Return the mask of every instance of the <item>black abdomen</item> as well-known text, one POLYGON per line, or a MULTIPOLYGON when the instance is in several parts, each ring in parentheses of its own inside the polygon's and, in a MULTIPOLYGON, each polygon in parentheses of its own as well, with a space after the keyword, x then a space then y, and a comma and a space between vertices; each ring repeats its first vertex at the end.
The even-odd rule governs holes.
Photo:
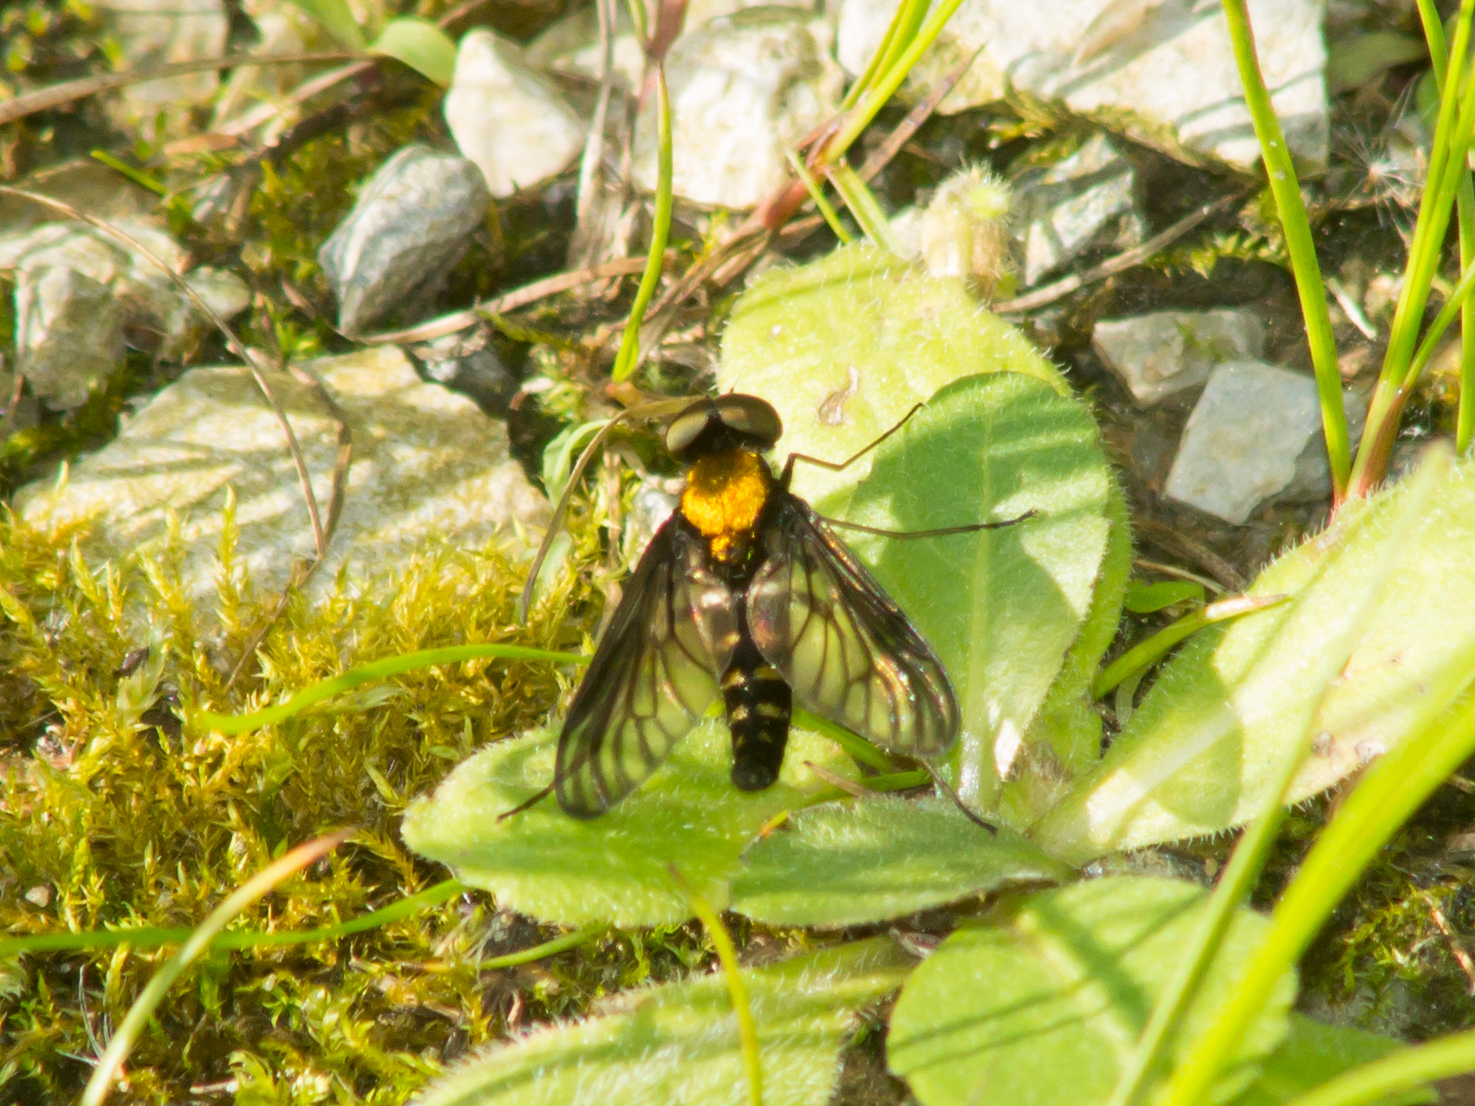
POLYGON ((741 639, 721 680, 725 708, 732 739, 734 759, 731 780, 741 790, 756 791, 767 788, 777 779, 782 762, 789 729, 792 707, 792 690, 775 669, 764 660, 750 636, 744 618, 741 639))

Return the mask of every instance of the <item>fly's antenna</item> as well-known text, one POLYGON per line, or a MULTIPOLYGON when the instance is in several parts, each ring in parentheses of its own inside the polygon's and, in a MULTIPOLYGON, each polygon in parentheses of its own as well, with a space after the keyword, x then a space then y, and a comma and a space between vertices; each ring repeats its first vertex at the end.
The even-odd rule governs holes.
POLYGON ((529 614, 533 592, 541 569, 566 514, 571 496, 596 452, 608 438, 615 428, 630 416, 630 408, 616 413, 588 443, 571 472, 552 515, 530 569, 516 608, 516 616, 519 622, 525 622, 529 614))
POLYGON ((938 790, 948 797, 967 818, 976 825, 992 834, 997 835, 997 827, 981 818, 967 807, 955 790, 929 761, 921 760, 938 790))

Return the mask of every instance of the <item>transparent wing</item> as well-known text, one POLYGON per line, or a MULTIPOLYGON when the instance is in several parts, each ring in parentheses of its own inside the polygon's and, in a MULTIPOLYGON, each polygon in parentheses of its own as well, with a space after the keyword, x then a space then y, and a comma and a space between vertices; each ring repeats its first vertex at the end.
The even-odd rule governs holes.
POLYGON ((786 494, 767 536, 767 558, 748 588, 748 625, 758 649, 789 683, 798 703, 813 713, 841 725, 887 749, 911 755, 932 756, 944 751, 956 740, 960 726, 957 700, 940 660, 866 568, 804 501, 786 494))
POLYGON ((716 673, 724 669, 738 636, 736 604, 729 589, 706 570, 699 537, 688 534, 680 517, 675 515, 660 528, 642 556, 570 706, 559 741, 555 765, 555 788, 561 808, 575 817, 590 818, 605 812, 653 773, 702 714, 716 692, 716 673))

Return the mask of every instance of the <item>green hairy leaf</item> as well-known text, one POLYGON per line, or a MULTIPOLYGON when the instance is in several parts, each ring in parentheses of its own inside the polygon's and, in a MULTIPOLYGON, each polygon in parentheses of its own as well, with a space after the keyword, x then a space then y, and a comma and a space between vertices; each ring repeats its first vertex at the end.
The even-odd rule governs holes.
MULTIPOLYGON (((1003 925, 957 931, 912 974, 894 1008, 887 1045, 890 1068, 908 1081, 922 1106, 961 1106, 978 1102, 1105 1103, 1116 1083, 1125 1051, 1144 1027, 1156 997, 1190 938, 1207 893, 1188 883, 1139 877, 1112 877, 1031 895, 1003 925)), ((1236 974, 1269 927, 1265 919, 1245 909, 1233 924, 1223 947, 1180 1031, 1179 1050, 1205 1029, 1234 984, 1236 974)), ((1286 1036, 1296 979, 1288 972, 1242 1048, 1236 1066, 1226 1074, 1215 1100, 1222 1101, 1243 1090, 1259 1072, 1261 1063, 1286 1036)))
MULTIPOLYGON (((422 1106, 645 1106, 666 1103, 745 1106, 748 1092, 731 998, 719 973, 683 983, 627 992, 606 1004, 605 1011, 584 1021, 545 1028, 474 1058, 433 1085, 417 1102, 422 1106)), ((837 1056, 857 1011, 899 986, 913 962, 887 938, 871 938, 744 972, 759 1038, 764 1074, 764 1106, 820 1106, 829 1101, 838 1073, 837 1056)))
POLYGON ((729 904, 729 881, 738 868, 740 852, 776 814, 807 805, 810 795, 826 787, 804 764, 805 760, 853 779, 855 770, 832 742, 795 728, 779 782, 761 793, 740 792, 730 781, 732 755, 726 723, 707 719, 677 745, 669 760, 646 784, 601 817, 584 823, 565 814, 551 797, 503 822, 496 819, 551 782, 556 734, 542 730, 497 743, 460 765, 432 796, 417 800, 406 812, 401 830, 409 847, 452 868, 461 882, 493 892, 501 905, 543 920, 573 925, 602 921, 625 927, 676 923, 693 916, 686 896, 668 874, 671 863, 697 892, 719 910, 729 904))
POLYGON ((1313 751, 1292 786, 1291 801, 1299 801, 1330 786, 1401 741, 1435 677, 1453 657, 1475 646, 1475 575, 1468 572, 1469 550, 1475 539, 1475 484, 1469 459, 1454 465, 1434 490, 1429 507, 1401 540, 1390 531, 1406 488, 1398 485, 1368 500, 1347 503, 1327 531, 1295 549, 1263 571, 1247 592, 1252 595, 1290 594, 1292 601, 1201 632, 1170 662, 1102 761, 1031 833, 1046 850, 1077 863, 1112 850, 1218 832, 1243 822, 1261 801, 1261 794, 1317 689, 1304 676, 1368 584, 1384 542, 1402 540, 1391 576, 1362 637, 1318 716, 1313 751))
POLYGON ((901 916, 1015 882, 1052 881, 1068 878, 1071 870, 1046 857, 1033 844, 1004 828, 996 837, 965 818, 949 800, 937 798, 909 801, 897 798, 877 798, 858 801, 828 803, 796 813, 782 827, 749 848, 733 887, 733 909, 769 924, 835 926, 853 925, 901 916))

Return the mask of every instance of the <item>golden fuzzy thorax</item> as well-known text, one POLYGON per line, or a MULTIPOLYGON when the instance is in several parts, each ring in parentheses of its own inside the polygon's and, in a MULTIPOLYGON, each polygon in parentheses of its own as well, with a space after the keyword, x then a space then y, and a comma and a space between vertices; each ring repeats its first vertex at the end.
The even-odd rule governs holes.
POLYGON ((760 516, 771 495, 774 479, 765 462, 756 454, 746 450, 732 450, 700 457, 689 471, 680 504, 682 515, 708 540, 711 556, 720 563, 739 562, 751 546, 760 516))

